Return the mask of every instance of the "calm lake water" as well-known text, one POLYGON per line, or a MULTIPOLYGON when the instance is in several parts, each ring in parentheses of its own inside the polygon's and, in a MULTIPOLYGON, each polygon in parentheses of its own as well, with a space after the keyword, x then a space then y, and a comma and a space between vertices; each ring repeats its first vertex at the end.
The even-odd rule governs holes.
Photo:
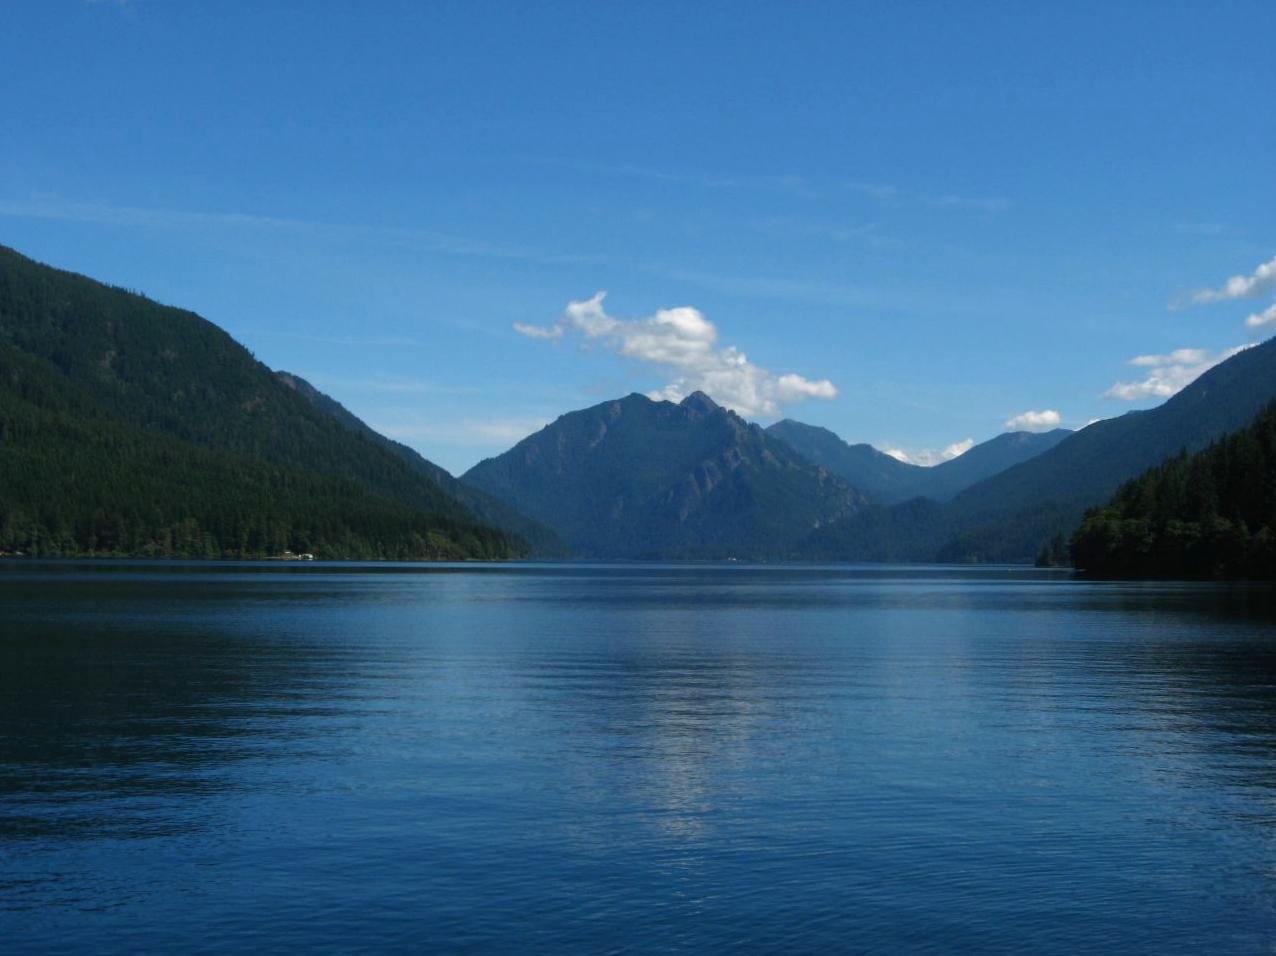
POLYGON ((1076 583, 1061 573, 997 570, 704 566, 413 566, 49 564, 0 563, 0 941, 4 952, 591 952, 1270 952, 1276 945, 1276 599, 1264 588, 1076 583))

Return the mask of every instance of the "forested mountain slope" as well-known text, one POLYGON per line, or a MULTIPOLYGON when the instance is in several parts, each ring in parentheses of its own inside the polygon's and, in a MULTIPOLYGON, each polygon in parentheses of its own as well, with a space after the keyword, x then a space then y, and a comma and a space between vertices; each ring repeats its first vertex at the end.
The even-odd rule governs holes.
POLYGON ((347 428, 290 388, 220 328, 190 312, 157 304, 143 296, 37 263, 0 246, 0 549, 38 554, 119 554, 243 556, 307 550, 321 557, 430 558, 503 557, 524 553, 525 543, 478 522, 470 510, 376 440, 347 428))
POLYGON ((378 433, 334 399, 317 389, 303 378, 292 373, 279 371, 277 377, 320 409, 350 429, 382 445, 437 485, 446 493, 467 507, 481 523, 507 532, 523 540, 531 547, 532 556, 541 558, 562 557, 566 555, 565 545, 553 531, 541 523, 531 520, 491 495, 461 481, 443 468, 425 458, 413 449, 378 433))
POLYGON ((888 552, 894 560, 931 561, 1030 561, 1059 534, 1070 536, 1079 524, 1086 509, 1107 500, 1121 484, 1183 450, 1196 451, 1229 432, 1244 427, 1276 394, 1276 339, 1245 350, 1213 368, 1159 407, 1097 422, 1069 436, 1050 449, 962 491, 940 509, 919 510, 907 503, 893 507, 891 515, 881 515, 870 509, 815 531, 807 548, 812 555, 845 560, 869 560, 888 552))
POLYGON ((1181 453, 1123 486, 1107 505, 1090 511, 1072 540, 1073 557, 1076 568, 1095 577, 1208 578, 1251 578, 1276 579, 1276 405, 1267 406, 1251 425, 1194 454, 1181 453))

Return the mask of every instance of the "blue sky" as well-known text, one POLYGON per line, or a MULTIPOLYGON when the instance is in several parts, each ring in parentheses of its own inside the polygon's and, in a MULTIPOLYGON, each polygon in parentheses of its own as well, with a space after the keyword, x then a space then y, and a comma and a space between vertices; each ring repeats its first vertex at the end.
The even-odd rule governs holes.
POLYGON ((633 391, 670 393, 702 383, 763 422, 785 414, 923 460, 966 439, 986 440, 1030 410, 1073 426, 1155 403, 1218 356, 1276 330, 1245 320, 1270 306, 1272 281, 1191 299, 1276 257, 1275 3, 1227 3, 379 3, 9 0, 0 45, 6 119, 0 145, 0 244, 197 311, 244 341, 264 363, 304 375, 374 425, 457 472, 562 413, 633 391))

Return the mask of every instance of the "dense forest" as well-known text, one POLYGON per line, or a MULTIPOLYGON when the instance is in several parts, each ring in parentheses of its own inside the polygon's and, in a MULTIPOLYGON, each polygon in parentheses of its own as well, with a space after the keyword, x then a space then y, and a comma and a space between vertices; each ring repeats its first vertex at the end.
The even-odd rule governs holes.
POLYGON ((1122 578, 1225 578, 1276 579, 1276 405, 1267 406, 1249 427, 1229 435, 1197 454, 1182 453, 1124 485, 1108 505, 1089 511, 1071 543, 1076 567, 1090 576, 1122 578))
POLYGON ((378 433, 335 400, 317 389, 303 378, 292 373, 279 370, 277 378, 304 397, 316 408, 331 416, 346 428, 362 435, 403 460, 412 468, 462 504, 482 523, 511 533, 527 543, 536 558, 565 558, 568 554, 567 547, 552 529, 521 514, 500 500, 457 479, 440 466, 426 459, 414 450, 378 433))
POLYGON ((44 266, 0 246, 0 551, 36 555, 135 555, 213 557, 273 556, 288 550, 329 558, 503 558, 526 553, 522 539, 481 524, 472 512, 383 444, 346 427, 285 384, 221 329, 190 312, 157 304, 143 296, 44 266))

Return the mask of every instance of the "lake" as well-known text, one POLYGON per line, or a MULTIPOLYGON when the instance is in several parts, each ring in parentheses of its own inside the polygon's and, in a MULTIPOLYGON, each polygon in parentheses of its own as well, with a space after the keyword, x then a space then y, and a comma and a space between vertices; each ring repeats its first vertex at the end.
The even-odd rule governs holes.
POLYGON ((1276 598, 1261 586, 1080 583, 1064 573, 1018 569, 696 566, 32 563, 0 562, 0 931, 5 952, 335 952, 529 953, 1270 951, 1276 943, 1276 598))

